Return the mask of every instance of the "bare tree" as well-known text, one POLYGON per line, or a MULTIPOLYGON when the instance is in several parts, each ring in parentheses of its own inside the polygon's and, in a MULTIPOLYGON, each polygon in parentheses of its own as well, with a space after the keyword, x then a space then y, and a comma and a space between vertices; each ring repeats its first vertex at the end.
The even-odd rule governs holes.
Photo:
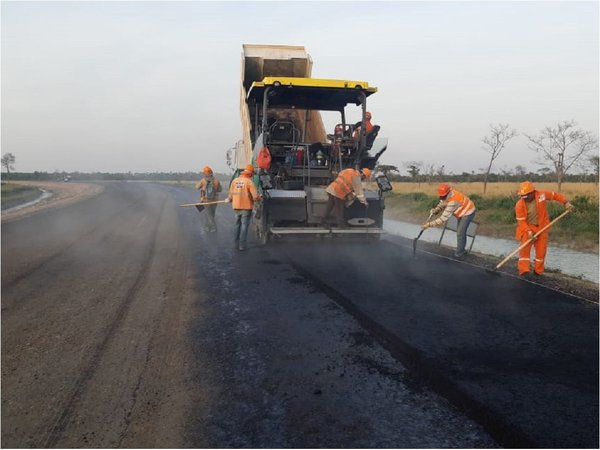
POLYGON ((15 162, 15 156, 11 153, 5 153, 2 157, 0 161, 1 161, 1 165, 6 168, 7 172, 7 179, 10 179, 10 171, 14 169, 13 165, 15 162))
POLYGON ((427 181, 427 183, 431 183, 435 175, 435 165, 433 164, 427 164, 424 171, 427 181))
POLYGON ((418 182, 420 187, 420 177, 419 177, 421 170, 423 166, 423 163, 418 161, 411 161, 404 164, 404 165, 407 169, 407 171, 413 180, 418 182))
POLYGON ((484 180, 483 192, 485 195, 489 175, 494 161, 505 147, 507 141, 518 135, 517 131, 514 129, 509 129, 509 124, 500 124, 495 125, 490 124, 490 130, 489 135, 482 138, 482 142, 486 145, 483 148, 491 155, 488 167, 485 173, 484 180))
POLYGON ((439 181, 443 181, 443 179, 445 175, 445 165, 443 164, 436 169, 436 174, 438 178, 439 181))
POLYGON ((594 150, 598 150, 598 139, 590 132, 575 128, 577 124, 573 121, 564 121, 557 124, 556 128, 547 127, 542 130, 538 136, 532 136, 526 135, 530 142, 529 147, 537 153, 541 155, 542 159, 539 163, 545 165, 549 165, 554 167, 559 192, 560 191, 564 177, 572 166, 582 157, 594 150))
POLYGON ((519 176, 520 177, 524 177, 527 173, 527 169, 522 165, 517 165, 514 170, 515 174, 519 176))
POLYGON ((395 172, 399 172, 397 166, 391 165, 377 164, 376 169, 380 171, 387 177, 389 173, 395 172))
POLYGON ((591 164, 595 179, 595 183, 597 186, 599 182, 600 166, 600 158, 598 155, 594 155, 589 158, 589 163, 591 164))

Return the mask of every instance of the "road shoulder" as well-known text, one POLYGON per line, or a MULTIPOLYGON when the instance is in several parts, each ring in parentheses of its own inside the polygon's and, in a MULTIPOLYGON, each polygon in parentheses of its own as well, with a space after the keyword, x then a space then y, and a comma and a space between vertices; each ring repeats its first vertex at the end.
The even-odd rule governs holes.
POLYGON ((52 196, 32 205, 22 208, 3 211, 1 215, 1 223, 10 222, 21 219, 51 208, 64 207, 92 197, 101 193, 104 189, 103 185, 87 183, 68 183, 52 182, 30 181, 11 181, 11 183, 26 186, 31 186, 53 192, 52 196))

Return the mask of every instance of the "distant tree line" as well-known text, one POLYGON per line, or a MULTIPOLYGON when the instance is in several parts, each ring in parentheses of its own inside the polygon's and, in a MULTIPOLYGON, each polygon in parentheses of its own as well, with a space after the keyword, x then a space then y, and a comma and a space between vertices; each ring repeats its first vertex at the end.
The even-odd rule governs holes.
MULTIPOLYGON (((386 174, 391 181, 430 183, 443 181, 464 182, 484 182, 487 175, 487 182, 519 182, 525 179, 540 182, 556 182, 556 175, 544 167, 536 172, 527 171, 521 165, 511 170, 504 169, 497 173, 492 172, 488 174, 483 171, 478 172, 446 173, 442 166, 427 165, 417 162, 409 162, 402 173, 397 166, 389 165, 380 165, 376 167, 378 171, 386 174)), ((67 180, 72 181, 198 181, 203 175, 196 172, 186 172, 120 173, 98 172, 89 173, 79 172, 11 172, 10 180, 61 181, 67 180)), ((566 174, 563 182, 598 182, 598 171, 594 173, 566 174)), ((228 174, 215 173, 218 178, 224 180, 231 178, 228 174)))
MULTIPOLYGON (((437 183, 444 181, 459 183, 467 183, 486 182, 486 172, 463 172, 459 174, 453 173, 434 173, 416 172, 415 166, 411 166, 410 171, 405 174, 398 171, 392 172, 388 171, 387 176, 390 181, 400 181, 418 183, 437 183)), ((525 180, 549 183, 556 182, 556 175, 550 171, 541 169, 537 172, 525 171, 503 170, 499 173, 490 172, 487 176, 487 183, 510 182, 520 182, 525 180)), ((586 182, 598 184, 598 173, 579 173, 565 175, 562 182, 586 182)))
MULTIPOLYGON (((120 173, 98 172, 87 173, 83 172, 64 172, 66 171, 44 172, 37 171, 33 172, 10 172, 10 180, 61 181, 67 179, 70 181, 197 181, 202 178, 202 174, 198 172, 166 172, 136 173, 130 172, 120 173)), ((231 175, 215 173, 216 176, 221 179, 228 179, 231 175)))

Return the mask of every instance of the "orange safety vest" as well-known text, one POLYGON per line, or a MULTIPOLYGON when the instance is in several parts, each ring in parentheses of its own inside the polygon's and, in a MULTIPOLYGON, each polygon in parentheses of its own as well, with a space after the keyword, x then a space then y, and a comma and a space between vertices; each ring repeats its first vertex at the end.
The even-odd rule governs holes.
POLYGON ((254 203, 259 198, 256 186, 250 177, 242 175, 232 181, 229 190, 228 197, 232 204, 232 208, 235 210, 252 210, 254 203))
POLYGON ((567 203, 567 198, 563 195, 559 193, 551 191, 544 191, 536 190, 534 199, 536 207, 538 222, 537 226, 527 223, 527 205, 524 199, 519 199, 515 206, 515 213, 517 222, 517 226, 514 238, 520 241, 531 231, 535 232, 547 225, 550 221, 546 205, 546 201, 551 200, 557 201, 563 204, 567 203))
POLYGON ((459 203, 458 209, 454 210, 453 214, 456 218, 460 218, 473 212, 475 208, 473 201, 467 196, 456 190, 452 189, 452 191, 447 201, 449 204, 454 203, 459 203))
POLYGON ((352 179, 355 177, 359 177, 360 179, 360 174, 355 169, 351 168, 347 168, 339 172, 337 177, 328 187, 328 191, 334 190, 333 191, 332 195, 340 199, 344 199, 350 194, 354 191, 352 179))
MULTIPOLYGON (((366 120, 365 123, 366 133, 367 135, 373 132, 374 127, 371 122, 370 120, 366 120)), ((353 138, 356 140, 359 138, 360 134, 360 130, 361 126, 357 127, 353 134, 353 138)))
POLYGON ((207 182, 207 178, 202 178, 198 184, 196 188, 200 190, 200 197, 201 201, 204 197, 210 200, 215 200, 218 198, 218 194, 222 189, 219 181, 217 178, 213 178, 213 193, 212 197, 208 197, 206 194, 207 182))

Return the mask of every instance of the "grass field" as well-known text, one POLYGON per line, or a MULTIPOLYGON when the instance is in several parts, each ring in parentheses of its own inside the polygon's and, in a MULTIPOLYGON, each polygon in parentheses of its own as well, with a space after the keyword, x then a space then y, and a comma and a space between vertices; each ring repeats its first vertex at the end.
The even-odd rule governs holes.
MULTIPOLYGON (((599 230, 598 207, 598 187, 593 183, 564 183, 562 193, 575 205, 576 210, 557 223, 552 229, 550 239, 551 245, 558 245, 579 250, 598 253, 599 230)), ((519 197, 515 194, 519 183, 489 183, 486 195, 482 195, 482 183, 457 183, 452 186, 468 195, 475 203, 477 210, 475 220, 480 223, 479 234, 509 239, 513 239, 516 225, 514 206, 519 197)), ((421 223, 426 220, 430 209, 438 203, 437 184, 418 183, 393 183, 393 191, 386 193, 386 209, 385 214, 387 218, 416 223, 421 223)), ((557 217, 564 209, 563 205, 556 202, 549 202, 548 209, 551 217, 557 217)), ((556 183, 538 183, 535 188, 546 190, 556 190, 556 183)))
MULTIPOLYGON (((598 186, 594 183, 563 183, 561 193, 570 198, 577 196, 587 196, 598 199, 598 186)), ((398 193, 407 193, 422 192, 428 195, 437 195, 437 187, 439 183, 421 183, 399 182, 392 182, 393 192, 398 193)), ((497 183, 488 183, 487 190, 485 196, 505 196, 516 195, 520 183, 504 182, 497 183)), ((483 196, 483 182, 475 182, 473 183, 454 183, 451 185, 458 190, 468 195, 476 194, 483 196)), ((544 190, 557 191, 557 183, 535 183, 537 189, 544 190)))

